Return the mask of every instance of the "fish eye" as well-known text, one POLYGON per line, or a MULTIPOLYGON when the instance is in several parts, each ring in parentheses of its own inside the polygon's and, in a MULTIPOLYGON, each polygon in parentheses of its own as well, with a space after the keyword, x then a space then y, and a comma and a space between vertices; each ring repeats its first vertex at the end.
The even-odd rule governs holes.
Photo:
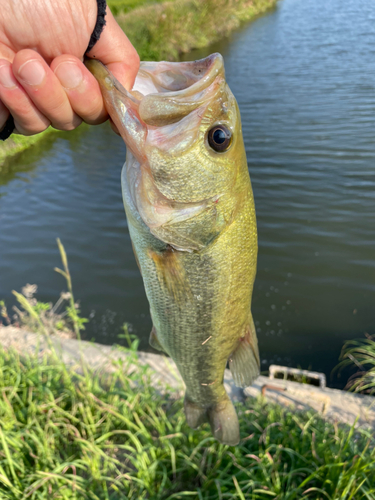
POLYGON ((231 144, 232 140, 232 134, 230 130, 225 126, 220 124, 215 126, 209 130, 207 138, 210 146, 214 151, 219 152, 223 152, 227 150, 231 144))

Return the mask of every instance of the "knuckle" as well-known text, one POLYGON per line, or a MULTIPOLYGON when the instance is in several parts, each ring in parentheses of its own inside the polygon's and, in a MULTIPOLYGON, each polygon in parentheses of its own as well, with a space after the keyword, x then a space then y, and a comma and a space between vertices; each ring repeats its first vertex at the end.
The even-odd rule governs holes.
POLYGON ((52 125, 55 129, 63 131, 71 131, 77 128, 82 123, 82 119, 80 118, 74 118, 73 120, 68 122, 62 123, 53 123, 52 125))
POLYGON ((50 125, 50 121, 46 117, 42 116, 36 116, 33 114, 29 113, 25 116, 18 114, 14 116, 15 126, 18 131, 23 135, 30 136, 38 134, 46 130, 50 125))
POLYGON ((26 127, 16 123, 15 122, 16 128, 22 135, 27 136, 31 136, 36 135, 45 131, 49 126, 50 125, 41 124, 36 126, 30 127, 26 127))
POLYGON ((128 56, 127 59, 126 63, 133 69, 137 71, 134 72, 137 73, 140 65, 140 57, 136 50, 133 47, 133 49, 128 56))

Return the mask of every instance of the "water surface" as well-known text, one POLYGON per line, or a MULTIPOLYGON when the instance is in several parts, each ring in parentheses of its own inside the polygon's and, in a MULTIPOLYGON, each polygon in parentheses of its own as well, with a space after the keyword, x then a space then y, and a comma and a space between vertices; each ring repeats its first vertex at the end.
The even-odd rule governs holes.
MULTIPOLYGON (((372 0, 282 0, 275 11, 242 28, 229 39, 206 50, 187 55, 185 59, 193 59, 218 50, 224 55, 228 82, 239 103, 243 122, 243 131, 256 204, 259 234, 259 263, 253 302, 253 314, 258 330, 263 369, 271 362, 323 371, 328 374, 335 365, 344 340, 375 332, 375 12, 372 0)), ((11 303, 11 290, 21 288, 26 282, 38 284, 40 300, 56 300, 64 285, 61 277, 52 271, 60 262, 54 238, 60 236, 68 253, 76 296, 80 299, 83 313, 92 320, 84 336, 105 343, 114 343, 124 321, 131 323, 133 330, 141 339, 141 349, 148 349, 147 340, 151 325, 146 298, 131 248, 120 192, 120 170, 125 157, 125 147, 106 125, 62 136, 40 148, 31 149, 9 163, 0 175, 0 296, 11 303)))

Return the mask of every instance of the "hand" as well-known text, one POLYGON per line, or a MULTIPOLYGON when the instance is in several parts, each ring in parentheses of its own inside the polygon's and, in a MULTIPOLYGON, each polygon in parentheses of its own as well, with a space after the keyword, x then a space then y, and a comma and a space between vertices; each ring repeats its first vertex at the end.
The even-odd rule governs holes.
MULTIPOLYGON (((3 127, 11 111, 17 132, 27 136, 44 131, 49 125, 61 130, 73 130, 83 121, 90 124, 103 123, 108 117, 98 84, 82 62, 97 18, 97 0, 1 0, 0 33, 0 131, 3 127)), ((107 7, 106 24, 100 38, 88 55, 100 59, 129 91, 132 87, 139 67, 139 58, 137 53, 107 7)))

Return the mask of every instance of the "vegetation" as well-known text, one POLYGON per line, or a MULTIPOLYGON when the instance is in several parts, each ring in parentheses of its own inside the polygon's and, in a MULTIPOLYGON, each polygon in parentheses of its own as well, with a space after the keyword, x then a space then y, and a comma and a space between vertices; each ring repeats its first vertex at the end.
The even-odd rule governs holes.
POLYGON ((32 136, 26 136, 15 134, 13 134, 10 138, 3 142, 2 140, 0 143, 0 174, 1 172, 1 165, 7 157, 12 156, 26 149, 32 145, 38 142, 52 131, 56 129, 49 128, 40 134, 32 136))
MULTIPOLYGON (((121 13, 127 13, 133 10, 142 6, 155 4, 156 3, 160 3, 165 0, 108 0, 107 3, 110 8, 112 12, 115 16, 121 13)), ((169 0, 172 1, 174 0, 169 0)))
POLYGON ((80 339, 80 332, 85 328, 84 325, 89 320, 80 316, 79 304, 75 302, 73 292, 71 277, 69 269, 67 256, 64 247, 58 237, 57 242, 64 270, 55 267, 55 271, 62 275, 66 280, 68 291, 61 293, 59 298, 55 304, 41 302, 36 299, 37 285, 28 284, 22 289, 22 293, 14 291, 13 292, 20 306, 13 308, 15 312, 12 319, 9 314, 4 301, 0 301, 0 324, 9 325, 13 324, 18 327, 24 328, 28 331, 50 335, 56 334, 60 337, 69 338, 76 338, 80 339))
POLYGON ((204 47, 228 35, 244 21, 248 21, 263 13, 276 5, 276 0, 179 0, 173 2, 169 2, 141 7, 128 14, 118 14, 117 20, 137 50, 142 60, 173 60, 178 59, 179 54, 198 48, 204 47))
POLYGON ((138 365, 137 371, 129 375, 129 366, 137 362, 134 342, 126 362, 118 363, 111 375, 93 374, 87 366, 82 376, 63 365, 56 355, 51 359, 31 357, 21 359, 16 352, 0 352, 0 389, 3 395, 0 404, 0 498, 13 500, 50 498, 63 499, 175 499, 179 498, 210 499, 236 498, 241 499, 370 499, 375 497, 375 456, 374 437, 365 432, 329 424, 313 413, 295 413, 261 401, 251 401, 238 409, 243 440, 238 447, 224 446, 215 441, 207 428, 195 431, 186 426, 181 400, 175 401, 172 395, 161 395, 151 387, 149 369, 138 365))
MULTIPOLYGON (((5 500, 40 500, 45 498, 68 500, 136 500, 141 499, 164 500, 192 498, 198 500, 238 499, 317 500, 369 500, 375 497, 375 437, 369 432, 327 422, 314 412, 294 412, 261 400, 248 400, 246 405, 237 405, 242 441, 238 447, 228 447, 215 441, 207 425, 197 431, 187 428, 181 399, 176 400, 172 391, 158 390, 150 384, 150 369, 137 361, 138 342, 130 337, 125 327, 123 336, 128 342, 126 360, 113 362, 113 372, 94 372, 86 364, 78 371, 63 364, 51 343, 49 352, 27 355, 0 349, 0 498, 5 500)), ((74 331, 78 332, 84 327, 74 300, 67 258, 63 246, 58 241, 64 269, 59 271, 66 279, 70 295, 67 308, 74 331)), ((18 297, 24 310, 39 323, 39 333, 46 334, 43 320, 44 308, 18 297)), ((7 316, 4 304, 0 304, 0 313, 7 316)))
POLYGON ((375 342, 374 337, 367 335, 367 339, 359 339, 346 342, 342 350, 340 358, 340 362, 337 369, 341 370, 346 367, 356 367, 357 369, 355 373, 351 375, 345 388, 360 393, 371 394, 375 394, 375 342))

